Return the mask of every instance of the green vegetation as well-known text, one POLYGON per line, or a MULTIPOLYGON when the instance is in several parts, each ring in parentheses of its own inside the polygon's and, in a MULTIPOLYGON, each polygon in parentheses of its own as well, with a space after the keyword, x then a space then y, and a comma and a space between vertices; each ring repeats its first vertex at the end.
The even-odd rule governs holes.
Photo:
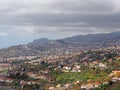
POLYGON ((120 87, 118 87, 113 90, 120 90, 120 87))
POLYGON ((59 75, 58 76, 56 80, 58 80, 56 81, 62 84, 70 82, 68 83, 72 82, 71 83, 79 80, 80 81, 84 82, 90 79, 91 80, 96 80, 101 82, 104 81, 104 78, 107 77, 107 73, 105 71, 101 71, 99 72, 95 70, 92 69, 84 71, 81 73, 80 72, 76 73, 69 72, 67 73, 63 73, 59 75))

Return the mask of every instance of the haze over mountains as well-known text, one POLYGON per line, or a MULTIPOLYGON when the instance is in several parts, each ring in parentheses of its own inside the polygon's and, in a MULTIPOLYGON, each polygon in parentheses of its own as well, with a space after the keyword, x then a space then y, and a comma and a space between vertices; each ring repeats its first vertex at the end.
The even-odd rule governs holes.
POLYGON ((111 46, 115 46, 120 45, 120 31, 118 32, 106 33, 96 34, 80 35, 72 37, 64 38, 65 39, 54 40, 50 40, 46 38, 42 38, 29 43, 25 45, 12 46, 12 47, 5 48, 0 50, 0 57, 11 57, 28 56, 34 56, 38 55, 42 52, 46 52, 50 50, 52 50, 54 52, 59 52, 59 50, 64 49, 66 50, 64 51, 66 51, 71 49, 73 51, 72 49, 77 48, 79 50, 91 49, 102 48, 111 46))

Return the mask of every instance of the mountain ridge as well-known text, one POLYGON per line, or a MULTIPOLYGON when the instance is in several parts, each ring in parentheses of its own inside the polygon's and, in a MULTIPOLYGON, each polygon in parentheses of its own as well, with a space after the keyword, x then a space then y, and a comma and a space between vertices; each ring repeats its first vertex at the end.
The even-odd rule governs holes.
POLYGON ((120 31, 118 32, 107 33, 97 34, 93 34, 83 35, 79 35, 75 36, 62 39, 52 40, 45 38, 38 39, 25 45, 20 45, 8 47, 9 48, 0 49, 0 57, 11 57, 28 56, 33 56, 38 55, 42 52, 43 52, 47 51, 46 52, 50 50, 53 50, 54 53, 57 49, 58 51, 58 52, 63 49, 67 50, 66 51, 73 48, 85 49, 88 48, 88 49, 91 48, 97 48, 108 47, 114 45, 112 46, 116 45, 120 45, 120 31))

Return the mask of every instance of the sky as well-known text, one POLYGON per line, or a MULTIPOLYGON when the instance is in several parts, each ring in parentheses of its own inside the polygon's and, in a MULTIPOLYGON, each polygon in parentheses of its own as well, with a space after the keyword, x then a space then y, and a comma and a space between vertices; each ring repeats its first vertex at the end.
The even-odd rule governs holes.
POLYGON ((81 35, 99 33, 107 33, 111 32, 120 31, 120 0, 0 0, 0 48, 2 48, 14 45, 23 44, 30 42, 35 39, 42 38, 56 39, 74 36, 75 35, 81 35))

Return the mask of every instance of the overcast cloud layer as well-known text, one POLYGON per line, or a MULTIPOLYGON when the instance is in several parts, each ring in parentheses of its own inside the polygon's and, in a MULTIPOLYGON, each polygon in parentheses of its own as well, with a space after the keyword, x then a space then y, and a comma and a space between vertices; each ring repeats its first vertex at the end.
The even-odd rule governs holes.
POLYGON ((46 37, 51 39, 62 38, 81 34, 102 33, 118 31, 120 31, 120 0, 0 0, 0 43, 1 43, 0 47, 3 47, 15 44, 24 43, 28 42, 36 38, 46 37))

